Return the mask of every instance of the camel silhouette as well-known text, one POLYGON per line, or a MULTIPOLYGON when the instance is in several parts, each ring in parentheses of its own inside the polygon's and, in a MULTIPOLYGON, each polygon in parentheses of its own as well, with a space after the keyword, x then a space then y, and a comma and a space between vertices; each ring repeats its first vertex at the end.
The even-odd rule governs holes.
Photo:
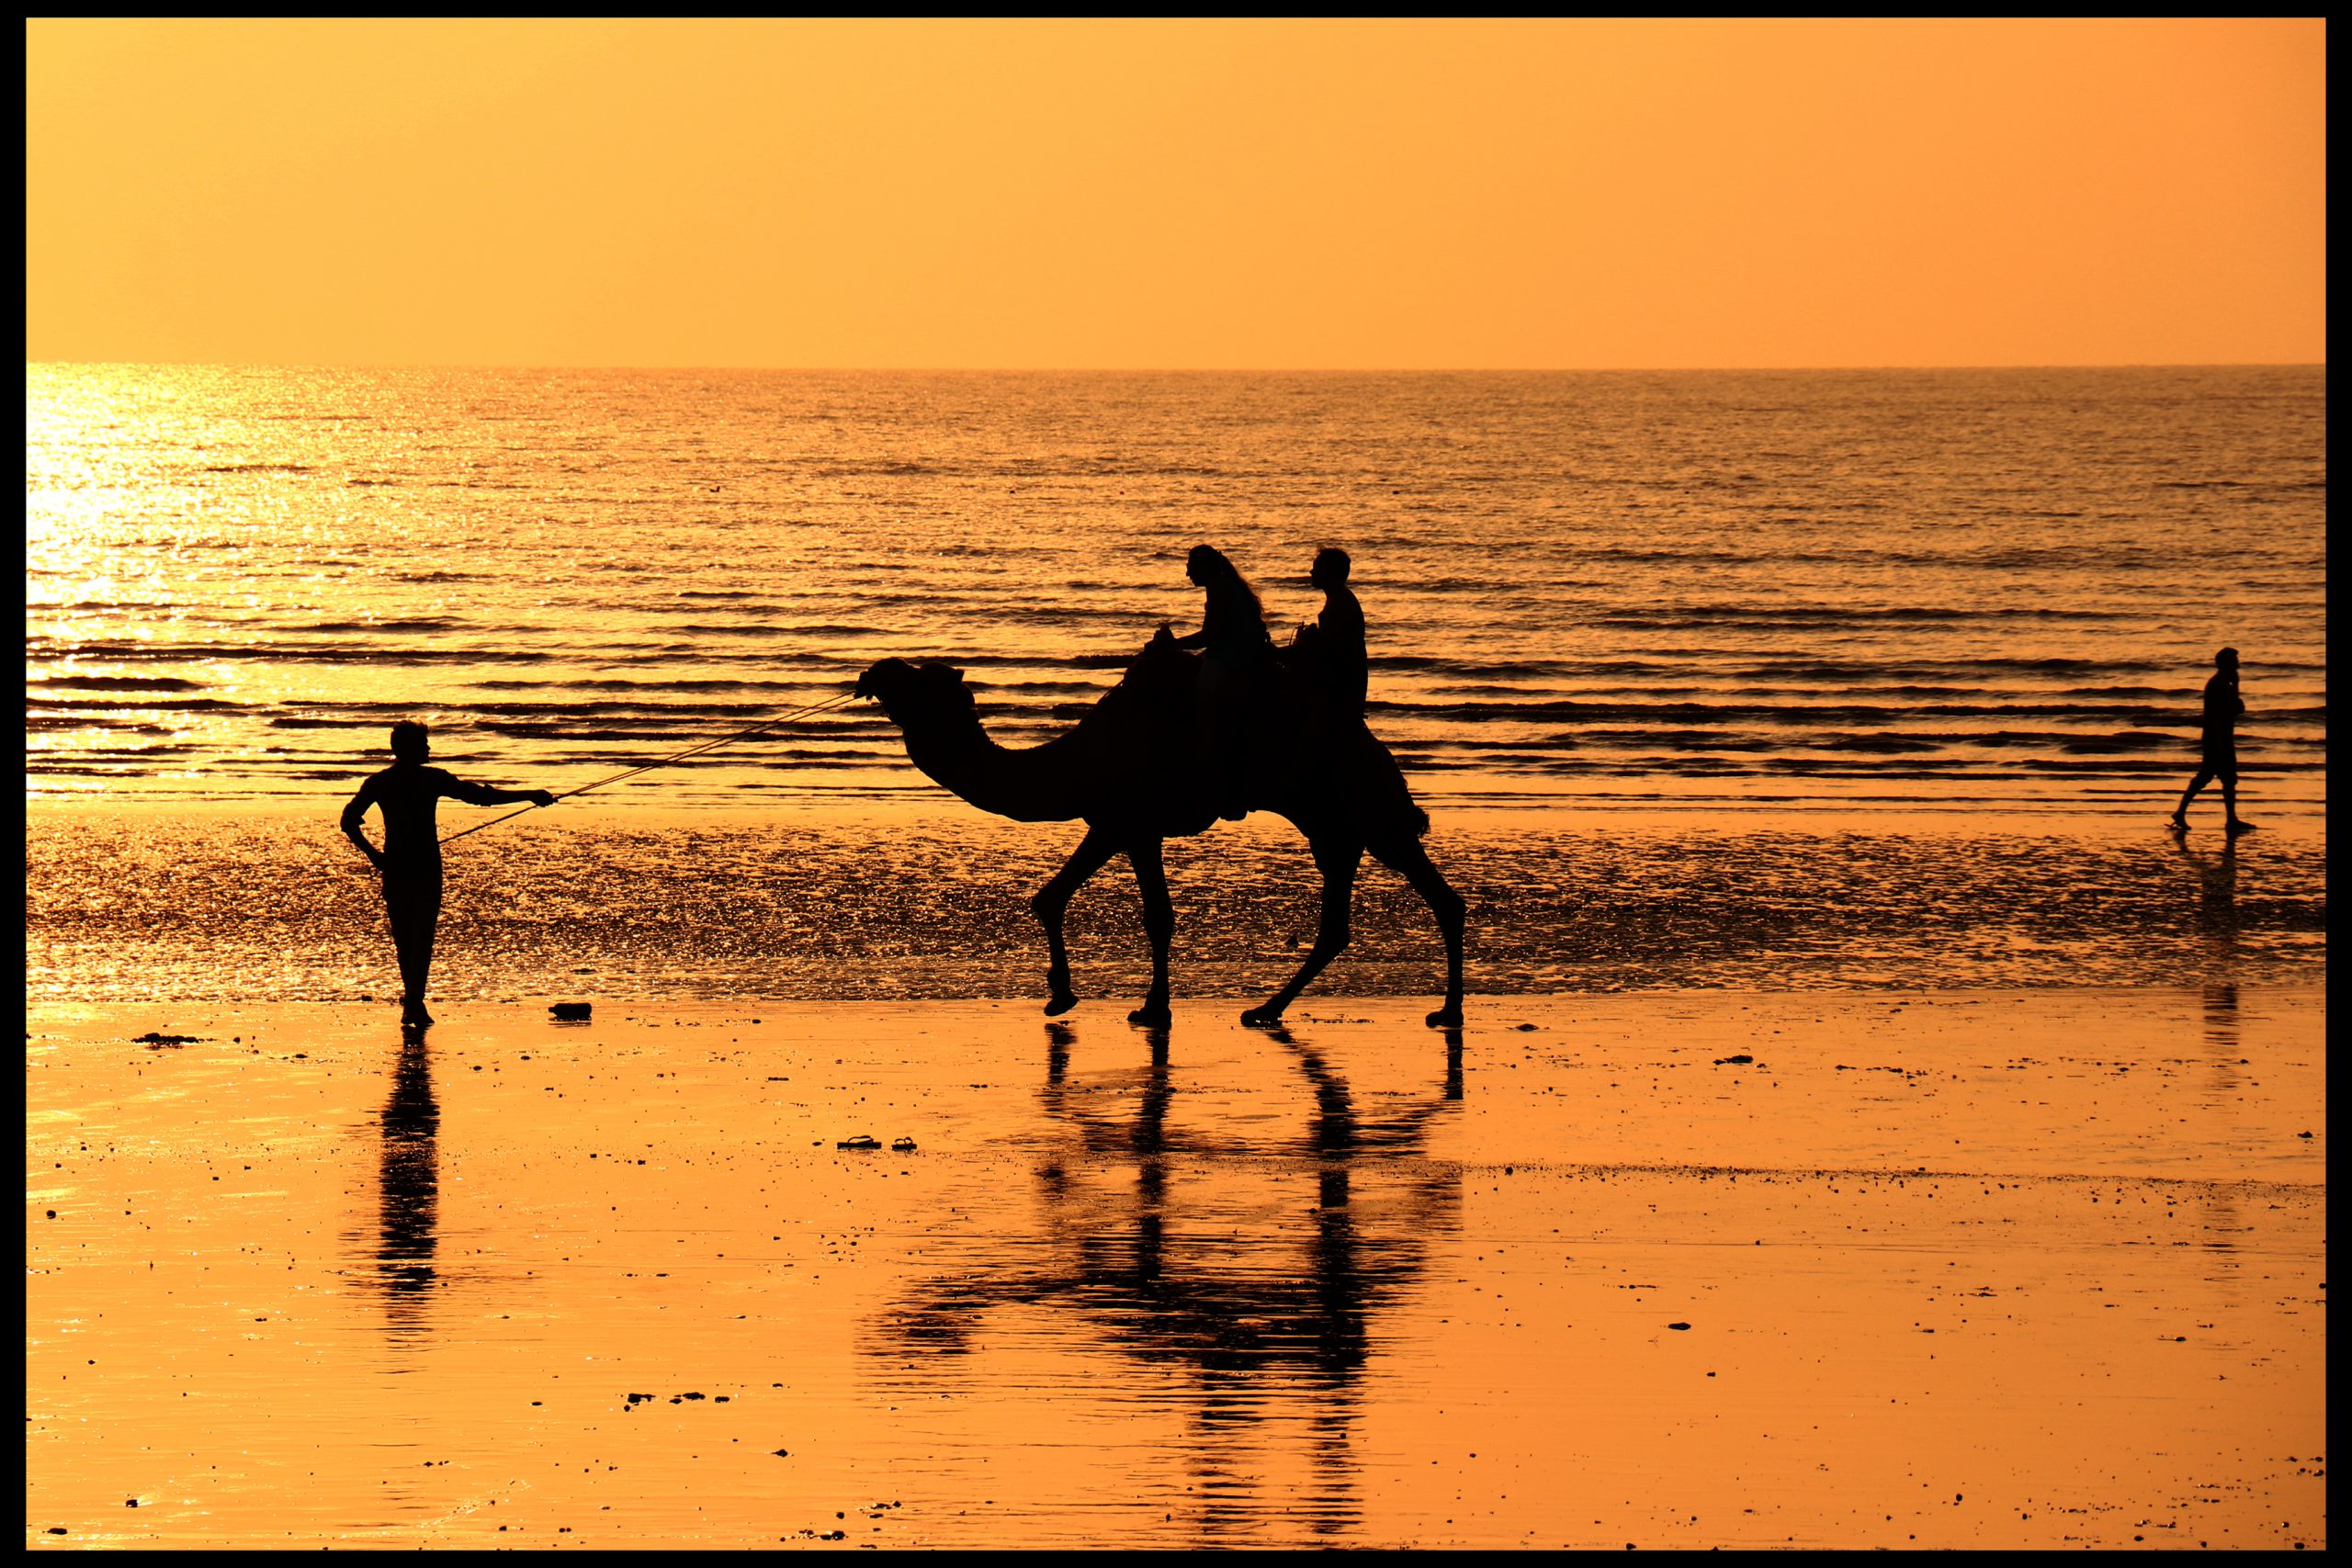
MULTIPOLYGON (((1076 1006, 1063 936, 1063 915, 1076 891, 1115 855, 1125 853, 1136 878, 1152 961, 1151 986, 1129 1021, 1159 1026, 1170 1021, 1168 959, 1174 921, 1161 860, 1164 840, 1201 833, 1217 821, 1221 780, 1204 750, 1193 703, 1199 658, 1178 648, 1163 629, 1073 728, 1035 748, 1006 749, 987 737, 962 672, 948 665, 885 659, 860 675, 856 694, 876 700, 900 730, 911 762, 927 776, 981 810, 1020 821, 1084 820, 1088 830, 1066 863, 1030 900, 1048 939, 1048 1016, 1076 1006)), ((1419 840, 1429 826, 1394 759, 1356 715, 1327 701, 1311 682, 1275 663, 1250 695, 1241 729, 1247 762, 1238 778, 1247 807, 1287 818, 1305 835, 1322 880, 1317 936, 1295 974, 1269 1000, 1241 1015, 1245 1024, 1270 1025, 1349 943, 1354 876, 1366 851, 1402 874, 1430 907, 1445 942, 1447 975, 1443 1005, 1426 1019, 1430 1027, 1459 1027, 1462 1019, 1464 902, 1430 861, 1419 840)))

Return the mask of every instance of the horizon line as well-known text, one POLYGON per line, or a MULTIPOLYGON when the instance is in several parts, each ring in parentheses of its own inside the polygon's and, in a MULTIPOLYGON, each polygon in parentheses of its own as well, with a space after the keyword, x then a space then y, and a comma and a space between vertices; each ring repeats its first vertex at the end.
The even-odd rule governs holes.
POLYGON ((1784 373, 1884 371, 2267 368, 2325 368, 2327 360, 2218 360, 1902 364, 1660 366, 1450 366, 1430 367, 1199 366, 904 366, 505 362, 502 361, 302 361, 199 359, 27 358, 25 366, 108 366, 327 370, 452 370, 635 371, 669 373, 747 372, 797 374, 1283 375, 1482 375, 1784 373))

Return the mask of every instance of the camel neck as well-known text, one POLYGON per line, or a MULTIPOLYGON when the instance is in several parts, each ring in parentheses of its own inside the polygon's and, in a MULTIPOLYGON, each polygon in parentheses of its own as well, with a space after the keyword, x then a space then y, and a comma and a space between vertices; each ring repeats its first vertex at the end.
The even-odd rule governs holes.
POLYGON ((986 812, 1021 821, 1069 820, 1085 815, 1093 780, 1084 747, 1076 734, 1067 734, 1033 748, 1006 748, 989 738, 975 718, 917 726, 904 731, 909 758, 918 769, 955 795, 986 812))

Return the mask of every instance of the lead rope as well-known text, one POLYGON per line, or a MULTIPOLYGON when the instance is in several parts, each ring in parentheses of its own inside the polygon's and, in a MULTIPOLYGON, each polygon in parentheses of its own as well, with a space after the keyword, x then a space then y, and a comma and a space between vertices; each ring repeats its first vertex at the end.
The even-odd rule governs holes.
MULTIPOLYGON (((795 718, 837 708, 855 699, 854 691, 782 714, 743 730, 718 739, 698 744, 664 758, 633 767, 555 796, 558 801, 585 793, 622 780, 750 737, 795 718)), ((437 841, 444 845, 541 807, 528 807, 442 838, 437 841)))

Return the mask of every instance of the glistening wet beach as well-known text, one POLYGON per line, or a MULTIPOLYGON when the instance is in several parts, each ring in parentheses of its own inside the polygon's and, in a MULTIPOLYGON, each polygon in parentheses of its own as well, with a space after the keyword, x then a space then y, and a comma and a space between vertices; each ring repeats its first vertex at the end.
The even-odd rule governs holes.
MULTIPOLYGON (((1726 987, 1748 990, 2323 984, 2327 949, 2323 832, 2291 818, 2234 843, 2205 825, 2177 840, 2155 818, 2119 824, 2102 814, 1777 814, 1521 812, 1442 816, 1425 843, 1470 903, 1468 975, 1473 996, 1726 987)), ((1043 999, 1046 947, 1027 901, 1080 840, 1077 824, 1008 824, 937 793, 897 811, 662 812, 626 795, 535 812, 451 846, 435 996, 514 1002, 568 995, 630 999, 1043 999)), ((375 885, 326 810, 111 808, 34 803, 28 837, 28 994, 36 1000, 130 1001, 356 1000, 396 986, 375 885)), ((1174 976, 1178 996, 1263 998, 1291 970, 1316 921, 1314 867, 1296 832, 1262 816, 1165 846, 1177 914, 1174 976)), ((1433 994, 1442 957, 1430 913, 1394 874, 1372 866, 1356 890, 1353 942, 1306 996, 1433 994)), ((1114 863, 1070 907, 1071 956, 1082 995, 1133 1003, 1148 972, 1135 881, 1114 863)), ((494 816, 450 807, 451 830, 494 816)))
POLYGON ((1281 1034, 1239 1029, 1227 1002, 1184 1000, 1164 1035, 1128 1028, 1104 1002, 1048 1024, 1029 1003, 598 1002, 588 1024, 556 1025, 540 1006, 450 1002, 424 1040, 402 1043, 384 1005, 46 1003, 28 1021, 28 1544, 214 1546, 757 1545, 2325 1546, 2324 1001, 2315 988, 1487 998, 1457 1041, 1419 1027, 1418 1003, 1309 997, 1281 1034))

